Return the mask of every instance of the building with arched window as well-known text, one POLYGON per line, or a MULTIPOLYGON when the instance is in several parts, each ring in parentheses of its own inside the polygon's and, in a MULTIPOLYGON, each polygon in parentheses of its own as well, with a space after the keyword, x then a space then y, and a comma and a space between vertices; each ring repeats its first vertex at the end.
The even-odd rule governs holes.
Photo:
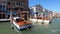
POLYGON ((29 11, 28 0, 0 0, 0 17, 1 15, 0 19, 4 19, 2 18, 6 19, 4 18, 10 18, 10 14, 12 11, 13 14, 11 15, 16 16, 22 16, 22 13, 27 11, 28 12, 29 11))

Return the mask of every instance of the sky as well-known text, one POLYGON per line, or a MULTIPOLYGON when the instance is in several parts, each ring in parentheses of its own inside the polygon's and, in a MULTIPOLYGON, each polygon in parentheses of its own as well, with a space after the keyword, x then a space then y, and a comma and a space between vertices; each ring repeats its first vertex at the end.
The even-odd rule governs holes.
POLYGON ((56 12, 60 12, 60 0, 29 0, 29 7, 31 7, 35 5, 40 4, 43 8, 56 12))

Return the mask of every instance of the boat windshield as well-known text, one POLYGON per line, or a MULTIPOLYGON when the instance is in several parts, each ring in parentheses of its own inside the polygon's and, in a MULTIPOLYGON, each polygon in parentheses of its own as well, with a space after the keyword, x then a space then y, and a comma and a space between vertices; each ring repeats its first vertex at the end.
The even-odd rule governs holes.
POLYGON ((17 24, 19 22, 23 22, 25 20, 23 19, 20 18, 16 19, 17 24))

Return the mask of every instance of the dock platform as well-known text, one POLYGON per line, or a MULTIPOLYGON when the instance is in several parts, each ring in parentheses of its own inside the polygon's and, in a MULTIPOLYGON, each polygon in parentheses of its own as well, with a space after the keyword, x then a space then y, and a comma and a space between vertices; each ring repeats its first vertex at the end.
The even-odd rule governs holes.
POLYGON ((0 21, 10 21, 10 19, 0 19, 0 21))

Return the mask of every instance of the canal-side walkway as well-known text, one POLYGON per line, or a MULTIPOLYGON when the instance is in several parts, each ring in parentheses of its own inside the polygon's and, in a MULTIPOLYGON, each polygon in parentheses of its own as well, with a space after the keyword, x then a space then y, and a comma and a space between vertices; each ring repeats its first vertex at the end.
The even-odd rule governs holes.
POLYGON ((0 19, 0 21, 10 21, 10 19, 0 19))

